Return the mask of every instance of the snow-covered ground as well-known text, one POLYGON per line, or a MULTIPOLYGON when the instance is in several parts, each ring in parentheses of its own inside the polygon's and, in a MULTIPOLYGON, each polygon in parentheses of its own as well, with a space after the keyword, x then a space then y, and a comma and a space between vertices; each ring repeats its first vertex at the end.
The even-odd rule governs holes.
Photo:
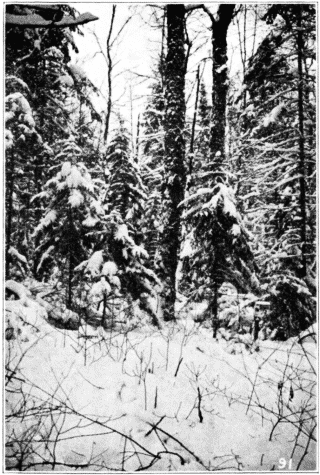
POLYGON ((255 345, 227 341, 221 337, 216 341, 212 339, 212 332, 195 323, 185 312, 177 323, 163 325, 161 331, 147 325, 124 333, 119 329, 108 331, 84 326, 78 331, 59 330, 46 323, 43 310, 38 313, 37 305, 26 307, 14 300, 7 308, 11 327, 22 331, 6 342, 7 416, 6 432, 7 442, 7 468, 48 471, 98 470, 203 471, 207 470, 254 471, 287 469, 316 470, 315 395, 316 344, 311 337, 292 339, 286 342, 260 341, 255 345))

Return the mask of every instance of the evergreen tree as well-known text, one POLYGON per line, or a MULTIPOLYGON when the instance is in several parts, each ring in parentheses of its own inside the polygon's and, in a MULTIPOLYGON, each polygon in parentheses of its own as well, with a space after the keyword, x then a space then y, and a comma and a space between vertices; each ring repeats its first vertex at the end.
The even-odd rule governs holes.
MULTIPOLYGON (((103 302, 103 309, 100 316, 104 322, 106 317, 110 314, 110 309, 106 311, 108 300, 113 299, 115 290, 110 292, 108 286, 105 282, 104 265, 108 262, 114 262, 117 269, 116 275, 119 279, 123 298, 130 296, 134 301, 138 301, 141 308, 150 314, 154 323, 158 325, 156 313, 149 298, 154 295, 155 287, 160 284, 156 276, 148 267, 148 254, 143 246, 143 235, 141 231, 141 220, 146 194, 139 171, 138 166, 133 159, 130 150, 130 141, 122 120, 120 120, 120 126, 107 149, 106 160, 108 167, 108 173, 105 193, 102 199, 104 213, 101 217, 92 216, 91 222, 93 227, 89 234, 94 237, 93 253, 100 258, 93 261, 98 263, 96 272, 95 281, 99 283, 94 288, 97 295, 101 289, 100 297, 103 302)), ((78 269, 86 273, 88 262, 80 265, 78 269)))
MULTIPOLYGON (((143 148, 142 165, 143 179, 147 189, 147 197, 143 219, 143 232, 145 236, 145 241, 146 249, 149 255, 149 263, 152 268, 156 269, 159 256, 159 252, 160 236, 162 229, 161 223, 164 210, 162 206, 164 175, 164 130, 163 126, 164 110, 164 92, 160 78, 152 85, 150 99, 147 105, 143 118, 143 148)), ((159 75, 162 68, 162 62, 160 59, 159 75)))
POLYGON ((312 283, 315 252, 314 238, 315 234, 315 185, 314 181, 315 151, 315 125, 314 52, 314 10, 312 6, 272 6, 265 17, 273 25, 270 34, 263 40, 256 53, 249 61, 249 66, 245 79, 245 85, 248 95, 246 110, 238 112, 241 137, 238 158, 246 164, 248 180, 246 206, 251 217, 253 231, 257 233, 257 255, 259 259, 265 288, 270 292, 271 310, 270 325, 276 328, 286 337, 307 327, 314 318, 312 295, 315 287, 312 283), (306 126, 309 133, 306 139, 306 126))
POLYGON ((218 290, 224 282, 229 282, 242 292, 252 291, 257 292, 259 284, 257 276, 257 269, 249 242, 251 237, 237 209, 235 196, 232 187, 228 184, 227 175, 222 176, 221 169, 219 175, 211 175, 211 182, 207 181, 208 186, 198 189, 196 193, 185 200, 187 209, 184 215, 187 225, 191 230, 186 239, 186 243, 182 252, 182 258, 187 259, 191 277, 190 296, 196 300, 204 298, 209 301, 208 314, 212 318, 213 334, 215 338, 218 327, 217 315, 218 311, 218 290))
MULTIPOLYGON (((15 118, 21 123, 17 129, 14 117, 8 118, 7 128, 8 132, 15 129, 13 135, 17 140, 13 140, 6 156, 7 161, 6 174, 7 183, 6 214, 7 218, 6 233, 6 273, 9 277, 9 268, 14 254, 7 253, 11 247, 17 251, 14 255, 23 255, 29 260, 33 254, 35 244, 31 233, 42 215, 41 206, 36 202, 31 206, 32 197, 43 190, 44 182, 52 175, 52 171, 57 164, 51 145, 62 138, 67 138, 72 128, 65 103, 70 94, 72 79, 66 72, 66 64, 70 59, 69 45, 75 47, 70 30, 61 28, 61 22, 68 17, 71 30, 76 28, 75 10, 67 6, 52 6, 47 8, 40 6, 8 5, 6 11, 6 88, 8 113, 13 103, 18 112, 17 104, 28 103, 28 111, 23 110, 15 118), (59 26, 51 22, 58 21, 58 15, 60 19, 59 26), (41 23, 36 26, 32 23, 36 20, 41 23), (16 99, 20 93, 24 98, 16 99), (25 123, 24 116, 30 123, 25 123)), ((87 20, 91 21, 94 17, 87 16, 87 20)), ((84 21, 83 16, 78 25, 84 21)))
POLYGON ((24 82, 13 77, 9 77, 7 81, 12 87, 12 83, 23 92, 13 92, 6 96, 5 128, 5 140, 7 165, 6 170, 6 275, 7 279, 17 272, 24 275, 26 268, 21 269, 21 256, 24 263, 28 261, 29 255, 30 234, 34 225, 34 216, 31 210, 31 198, 34 190, 32 176, 33 155, 44 149, 42 139, 35 129, 34 115, 28 100, 29 90, 24 82), (11 264, 17 264, 11 270, 11 264))
MULTIPOLYGON (((254 262, 251 248, 249 244, 250 237, 238 210, 230 175, 226 162, 225 145, 227 93, 228 89, 227 62, 227 30, 232 18, 235 5, 220 5, 218 12, 218 20, 204 7, 212 20, 213 71, 212 110, 209 151, 211 160, 206 160, 199 174, 201 185, 194 193, 184 201, 188 208, 184 215, 186 226, 190 231, 187 240, 187 251, 184 247, 182 255, 188 262, 192 278, 191 290, 196 298, 206 297, 209 301, 208 311, 211 315, 214 338, 218 327, 218 291, 223 282, 230 282, 242 291, 257 290, 258 284, 256 273, 257 269, 254 262)), ((203 97, 202 107, 207 108, 203 97)))
POLYGON ((117 210, 124 221, 130 226, 135 238, 142 239, 138 236, 140 233, 138 228, 143 210, 144 200, 146 199, 145 188, 142 181, 138 167, 131 155, 130 146, 130 141, 127 130, 125 128, 122 120, 120 120, 120 127, 116 132, 106 152, 106 159, 110 173, 110 177, 106 197, 106 202, 109 211, 113 210, 117 210))
POLYGON ((95 203, 94 187, 87 169, 81 161, 82 152, 70 136, 70 139, 62 141, 57 144, 57 158, 64 163, 57 175, 46 183, 45 189, 38 197, 44 198, 47 203, 43 217, 35 230, 35 235, 39 243, 35 252, 36 271, 38 276, 49 278, 54 266, 57 265, 59 270, 59 280, 66 283, 67 290, 66 305, 71 310, 73 305, 73 292, 75 272, 75 268, 88 254, 89 242, 86 235, 86 221, 90 213, 90 209, 95 203))

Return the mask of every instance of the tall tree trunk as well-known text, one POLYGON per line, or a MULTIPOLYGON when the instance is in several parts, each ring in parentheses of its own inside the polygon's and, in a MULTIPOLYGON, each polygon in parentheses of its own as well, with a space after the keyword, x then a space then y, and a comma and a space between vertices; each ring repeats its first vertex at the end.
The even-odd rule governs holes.
POLYGON ((225 158, 225 140, 226 118, 226 110, 228 86, 227 53, 227 32, 234 13, 235 5, 231 4, 221 4, 218 10, 218 20, 212 19, 212 43, 213 65, 212 74, 213 78, 212 93, 212 122, 210 144, 210 154, 211 162, 214 168, 222 164, 225 158))
POLYGON ((299 197, 300 201, 301 219, 301 226, 300 231, 302 246, 301 250, 302 254, 302 262, 301 277, 305 278, 307 274, 306 263, 306 201, 305 178, 305 148, 304 125, 303 96, 303 64, 302 66, 303 58, 303 52, 304 46, 302 26, 302 5, 298 5, 297 32, 298 60, 298 102, 299 124, 299 151, 300 193, 299 197))
MULTIPOLYGON (((209 169, 215 174, 209 178, 213 178, 217 182, 225 175, 223 168, 225 161, 225 147, 226 115, 228 84, 227 53, 227 31, 234 14, 235 4, 221 4, 218 9, 216 16, 213 16, 211 12, 205 7, 203 7, 211 19, 212 25, 212 56, 213 60, 212 75, 213 80, 212 89, 212 121, 210 133, 210 158, 209 169)), ((212 305, 212 317, 213 337, 216 338, 218 327, 218 290, 222 282, 221 275, 221 258, 223 262, 223 253, 217 240, 216 245, 214 262, 212 268, 212 279, 214 293, 212 305)), ((215 241, 218 238, 214 237, 215 241)))
POLYGON ((162 239, 162 252, 164 291, 164 319, 168 321, 175 318, 174 307, 176 296, 176 274, 180 245, 181 220, 182 208, 177 206, 184 198, 186 181, 184 129, 185 125, 185 61, 184 38, 184 24, 185 8, 183 4, 167 4, 167 52, 165 74, 166 100, 166 106, 164 122, 165 138, 165 168, 166 172, 165 195, 167 202, 167 214, 162 239))

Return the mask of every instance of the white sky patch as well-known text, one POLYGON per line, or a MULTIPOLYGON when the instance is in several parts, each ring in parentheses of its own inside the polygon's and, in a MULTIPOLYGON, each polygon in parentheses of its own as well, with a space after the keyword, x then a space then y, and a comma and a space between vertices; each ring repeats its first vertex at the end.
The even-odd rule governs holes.
MULTIPOLYGON (((122 32, 120 41, 115 41, 112 54, 114 65, 112 90, 114 105, 114 112, 111 117, 111 131, 117 126, 116 113, 121 112, 131 133, 135 137, 138 117, 145 109, 146 99, 150 92, 150 87, 161 48, 161 28, 153 28, 149 25, 150 21, 151 8, 146 4, 129 4, 116 2, 117 6, 112 38, 114 38, 129 16, 130 20, 122 32)), ((81 13, 89 12, 96 16, 100 19, 80 28, 85 36, 74 35, 80 53, 71 52, 72 63, 87 74, 89 78, 101 91, 101 96, 93 99, 95 107, 103 114, 106 110, 107 86, 107 65, 94 34, 96 34, 99 42, 105 53, 107 37, 109 30, 112 11, 112 3, 103 3, 88 2, 69 4, 81 13)), ((204 57, 211 58, 211 43, 210 20, 206 15, 201 15, 200 11, 194 11, 188 22, 188 29, 190 38, 194 36, 192 32, 194 27, 201 31, 201 40, 204 46, 195 54, 190 55, 186 83, 187 113, 193 113, 194 99, 194 81, 199 61, 204 57)), ((228 32, 228 67, 231 76, 242 70, 237 26, 235 22, 230 25, 228 32)), ((211 62, 208 58, 202 77, 206 84, 209 101, 211 96, 211 62)), ((253 48, 253 35, 252 26, 247 24, 247 54, 249 58, 253 48)), ((269 26, 264 26, 260 24, 257 33, 255 45, 265 36, 269 26)), ((210 12, 215 13, 218 4, 209 4, 210 12)), ((242 18, 240 18, 240 27, 243 32, 242 18)))

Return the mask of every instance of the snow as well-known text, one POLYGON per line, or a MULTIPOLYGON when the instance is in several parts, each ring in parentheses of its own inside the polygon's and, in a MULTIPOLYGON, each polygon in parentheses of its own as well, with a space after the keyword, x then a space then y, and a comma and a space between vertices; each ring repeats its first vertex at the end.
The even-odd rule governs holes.
POLYGON ((91 216, 92 215, 88 215, 86 219, 82 222, 83 226, 90 228, 91 227, 95 227, 96 225, 99 221, 99 219, 91 216))
MULTIPOLYGON (((35 448, 31 462, 40 462, 45 450, 47 434, 55 419, 55 434, 60 433, 55 440, 55 459, 62 464, 88 464, 87 471, 119 469, 134 471, 149 464, 153 458, 152 454, 160 454, 150 471, 200 471, 227 468, 231 471, 238 469, 256 471, 277 469, 280 457, 290 458, 298 428, 294 424, 304 406, 307 391, 314 391, 315 379, 308 360, 315 361, 316 343, 307 341, 303 349, 297 340, 285 342, 259 341, 259 351, 249 351, 250 339, 240 335, 237 341, 226 341, 221 333, 218 342, 212 339, 211 330, 200 327, 184 312, 178 322, 158 330, 148 325, 143 325, 128 333, 95 329, 85 325, 78 331, 57 330, 38 319, 33 321, 34 327, 24 325, 24 335, 7 342, 13 363, 22 355, 18 376, 24 382, 12 380, 11 387, 21 387, 21 392, 7 394, 10 400, 6 410, 16 406, 20 398, 25 397, 40 403, 49 399, 61 412, 52 413, 52 419, 40 413, 29 416, 21 426, 14 418, 7 428, 7 438, 15 429, 14 438, 37 420, 37 436, 31 440, 35 448), (282 400, 283 421, 277 425, 270 439, 278 403, 282 400), (201 396, 202 422, 199 416, 199 392, 201 396), (291 387, 295 396, 290 399, 291 387), (279 400, 279 386, 281 382, 281 396, 279 400), (139 456, 134 456, 135 450, 139 450, 139 456)), ((308 454, 300 469, 315 470, 315 444, 311 442, 308 454)), ((302 456, 303 449, 296 447, 292 459, 293 470, 302 456)), ((55 470, 67 468, 58 464, 55 470)), ((301 433, 300 443, 306 440, 301 433)))
POLYGON ((69 64, 68 66, 71 71, 75 76, 77 80, 82 80, 87 78, 87 75, 83 68, 77 64, 69 64))
POLYGON ((92 200, 90 206, 91 209, 99 215, 104 215, 104 211, 99 201, 95 200, 92 200))
POLYGON ((109 280, 111 284, 112 284, 119 289, 121 288, 121 284, 120 280, 118 276, 113 275, 109 277, 109 280))
POLYGON ((68 161, 66 162, 62 165, 61 172, 61 176, 64 177, 68 176, 71 172, 71 163, 72 162, 68 161))
POLYGON ((231 234, 235 236, 236 236, 240 235, 241 231, 241 229, 239 225, 237 224, 233 224, 232 228, 231 229, 231 234))
POLYGON ((195 251, 192 246, 192 240, 190 239, 186 239, 183 244, 182 250, 180 256, 181 259, 184 259, 185 257, 189 257, 193 255, 195 251))
POLYGON ((31 294, 30 292, 24 285, 17 282, 13 280, 7 280, 5 283, 5 288, 19 297, 19 298, 23 304, 26 303, 28 298, 31 294))
POLYGON ((128 230, 127 226, 124 224, 120 224, 117 229, 115 235, 115 239, 123 242, 130 239, 129 237, 128 230))
POLYGON ((40 270, 43 263, 49 256, 55 248, 55 246, 54 245, 50 245, 47 250, 42 254, 40 261, 37 267, 37 273, 40 270))
POLYGON ((20 253, 13 247, 10 247, 10 248, 8 252, 10 255, 15 257, 21 262, 26 265, 28 265, 26 257, 24 256, 20 253))
POLYGON ((28 101, 27 100, 21 93, 17 92, 11 94, 6 97, 6 102, 9 106, 11 111, 18 112, 20 112, 29 116, 30 114, 32 117, 32 111, 28 101))
POLYGON ((72 208, 80 207, 84 200, 84 198, 82 194, 79 190, 75 189, 73 189, 68 199, 68 202, 72 208))
POLYGON ((27 84, 21 79, 17 77, 12 75, 8 75, 7 77, 6 75, 6 83, 10 83, 11 82, 17 84, 21 87, 27 92, 30 93, 30 90, 27 84))
POLYGON ((57 212, 54 210, 49 210, 45 216, 41 221, 38 227, 37 228, 41 229, 48 226, 57 219, 57 212))
POLYGON ((229 67, 225 64, 216 69, 216 73, 220 74, 222 72, 229 67))
POLYGON ((58 80, 59 80, 60 84, 62 84, 66 86, 70 87, 74 86, 74 82, 71 76, 70 76, 66 74, 61 76, 60 76, 58 80))
POLYGON ((90 273, 92 277, 100 275, 100 271, 103 264, 104 259, 103 256, 103 251, 101 250, 93 253, 91 257, 86 261, 85 261, 75 268, 75 270, 79 270, 83 268, 85 268, 86 272, 90 273))
POLYGON ((104 277, 99 281, 94 283, 91 289, 90 294, 93 296, 99 296, 105 293, 106 294, 112 293, 111 292, 111 288, 110 284, 106 281, 104 277))
POLYGON ((117 273, 118 269, 116 264, 115 263, 111 261, 107 261, 103 266, 102 270, 102 274, 106 276, 113 276, 117 273))
POLYGON ((286 104, 282 103, 280 103, 272 109, 270 113, 264 118, 263 125, 264 127, 268 127, 271 123, 275 123, 280 115, 283 109, 285 108, 286 104))
POLYGON ((46 49, 46 56, 49 57, 53 57, 62 60, 64 57, 63 53, 57 47, 53 46, 46 49))
POLYGON ((15 115, 13 111, 6 111, 5 114, 5 122, 7 122, 11 120, 15 117, 15 115))
POLYGON ((135 257, 141 257, 148 258, 148 254, 147 252, 142 246, 134 245, 132 248, 132 255, 135 257))
POLYGON ((78 188, 82 185, 83 181, 81 173, 78 168, 77 166, 73 165, 71 168, 70 172, 67 177, 66 182, 68 187, 71 188, 78 188))

